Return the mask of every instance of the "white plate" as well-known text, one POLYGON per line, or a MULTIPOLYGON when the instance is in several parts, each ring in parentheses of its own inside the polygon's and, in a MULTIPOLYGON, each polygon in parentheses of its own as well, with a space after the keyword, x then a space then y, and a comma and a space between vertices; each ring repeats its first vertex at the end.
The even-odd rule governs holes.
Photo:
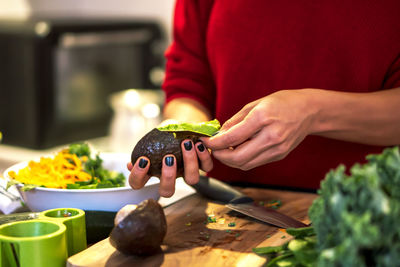
MULTIPOLYGON (((130 154, 108 153, 100 153, 100 156, 103 160, 103 166, 109 170, 121 172, 126 176, 126 186, 117 188, 89 189, 59 189, 39 187, 28 191, 20 191, 21 185, 17 185, 18 190, 26 205, 33 211, 41 211, 56 208, 77 208, 85 210, 117 211, 127 204, 137 204, 146 199, 152 198, 156 200, 160 198, 158 191, 159 185, 159 179, 153 176, 142 189, 136 190, 132 189, 128 183, 129 172, 126 165, 130 160, 130 154)), ((28 160, 14 165, 5 170, 4 175, 5 179, 11 179, 7 172, 12 171, 17 172, 28 165, 28 160)))

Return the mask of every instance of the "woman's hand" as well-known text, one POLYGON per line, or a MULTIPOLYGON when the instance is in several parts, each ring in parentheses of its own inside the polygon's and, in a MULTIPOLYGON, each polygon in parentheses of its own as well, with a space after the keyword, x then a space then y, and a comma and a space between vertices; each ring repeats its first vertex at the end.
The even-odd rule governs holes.
MULTIPOLYGON (((183 177, 186 183, 191 184, 196 184, 199 180, 199 168, 208 173, 213 167, 213 164, 210 153, 201 141, 194 144, 191 140, 187 139, 181 143, 181 148, 183 156, 184 166, 184 172, 183 177)), ((199 122, 211 120, 210 112, 200 103, 190 98, 176 98, 167 103, 164 109, 164 118, 166 119, 161 125, 180 122, 199 122)), ((172 155, 164 155, 162 167, 159 192, 162 197, 169 197, 173 195, 175 191, 175 180, 177 177, 177 166, 175 157, 172 155)), ((128 168, 131 172, 129 178, 129 182, 132 188, 139 189, 144 186, 150 177, 147 173, 151 163, 147 157, 141 157, 133 164, 128 162, 128 168)))
MULTIPOLYGON (((206 172, 210 171, 213 167, 213 163, 209 152, 200 140, 194 145, 191 139, 186 139, 181 142, 181 147, 184 164, 184 172, 183 177, 186 183, 190 184, 196 184, 199 180, 199 168, 206 172)), ((171 197, 175 191, 175 180, 177 177, 177 165, 175 156, 171 154, 172 155, 165 155, 163 159, 162 170, 161 172, 159 192, 162 197, 171 197)), ((145 157, 140 157, 133 166, 132 163, 128 163, 127 167, 131 172, 129 178, 129 184, 134 189, 139 189, 143 187, 149 179, 150 177, 147 173, 151 163, 149 159, 145 157)))
POLYGON ((224 123, 220 131, 216 136, 202 139, 206 146, 211 149, 214 157, 226 165, 244 170, 248 170, 264 164, 282 159, 288 155, 311 131, 314 117, 318 109, 312 105, 313 95, 306 89, 302 90, 282 90, 257 100, 248 104, 230 119, 224 123))

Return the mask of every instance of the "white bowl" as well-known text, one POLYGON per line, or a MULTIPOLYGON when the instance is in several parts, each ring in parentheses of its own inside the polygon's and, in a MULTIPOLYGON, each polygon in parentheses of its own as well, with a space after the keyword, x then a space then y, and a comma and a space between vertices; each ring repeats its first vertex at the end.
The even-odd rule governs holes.
MULTIPOLYGON (((128 183, 129 172, 126 165, 130 160, 130 155, 126 154, 112 153, 100 153, 100 156, 103 160, 103 165, 105 169, 121 172, 126 176, 126 187, 95 189, 59 189, 39 187, 28 191, 21 191, 22 185, 16 185, 21 196, 26 205, 33 211, 42 211, 55 208, 78 208, 84 210, 111 211, 117 211, 127 204, 137 204, 144 200, 151 198, 157 200, 160 198, 158 191, 159 185, 159 179, 155 177, 151 177, 147 183, 142 189, 136 190, 132 189, 128 183)), ((17 172, 28 165, 28 160, 14 165, 5 170, 4 175, 5 179, 11 179, 7 172, 12 171, 17 172)))

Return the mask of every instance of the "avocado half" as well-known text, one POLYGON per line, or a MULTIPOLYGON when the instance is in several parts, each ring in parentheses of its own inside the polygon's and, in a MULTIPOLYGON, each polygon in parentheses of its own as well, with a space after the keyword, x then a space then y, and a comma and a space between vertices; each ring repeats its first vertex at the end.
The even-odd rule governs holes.
POLYGON ((150 161, 150 165, 148 175, 161 177, 161 172, 163 157, 168 154, 172 154, 176 157, 177 171, 177 175, 183 175, 183 161, 181 149, 180 144, 183 140, 182 138, 175 138, 173 133, 168 132, 160 131, 156 128, 154 128, 141 139, 139 141, 136 145, 132 152, 131 157, 131 161, 134 165, 138 158, 142 156, 146 156, 150 161))
POLYGON ((145 155, 150 161, 150 165, 148 173, 151 176, 155 176, 160 177, 161 175, 162 161, 164 156, 168 154, 172 154, 175 156, 177 165, 177 177, 184 175, 184 169, 183 158, 180 144, 185 139, 191 139, 195 144, 200 136, 211 136, 217 132, 220 128, 220 123, 216 120, 206 122, 198 123, 189 123, 171 124, 161 127, 155 128, 149 132, 143 137, 141 138, 134 148, 131 155, 131 161, 134 165, 138 158, 145 155))
POLYGON ((160 247, 167 231, 167 227, 166 218, 163 209, 159 203, 153 199, 149 199, 140 203, 121 220, 115 225, 110 234, 110 244, 123 254, 131 255, 144 256, 154 254, 160 251, 160 247))

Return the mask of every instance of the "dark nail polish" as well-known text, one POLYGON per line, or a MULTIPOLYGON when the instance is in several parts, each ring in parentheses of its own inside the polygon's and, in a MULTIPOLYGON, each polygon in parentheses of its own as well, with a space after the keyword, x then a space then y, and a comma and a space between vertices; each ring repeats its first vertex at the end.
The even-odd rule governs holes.
POLYGON ((169 156, 165 158, 165 164, 170 167, 173 166, 174 162, 174 157, 170 156, 169 156))
POLYGON ((184 143, 185 150, 190 151, 192 148, 192 142, 190 141, 188 141, 184 143))
POLYGON ((220 133, 220 131, 216 131, 216 132, 211 135, 214 136, 220 133))
POLYGON ((197 147, 200 152, 203 152, 205 149, 205 147, 202 143, 197 146, 197 147))
POLYGON ((141 158, 139 161, 139 167, 141 168, 145 168, 147 166, 148 162, 146 159, 141 158))

